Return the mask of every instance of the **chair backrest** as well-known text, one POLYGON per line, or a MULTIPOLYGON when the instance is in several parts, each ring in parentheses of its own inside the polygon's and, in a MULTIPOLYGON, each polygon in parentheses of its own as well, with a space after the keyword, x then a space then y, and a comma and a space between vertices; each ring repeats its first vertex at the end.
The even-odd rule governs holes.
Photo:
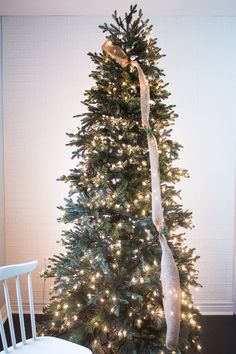
MULTIPOLYGON (((11 278, 15 278, 16 290, 17 301, 19 316, 21 336, 23 344, 26 344, 25 326, 24 321, 22 301, 21 294, 19 275, 27 274, 28 288, 29 301, 32 335, 33 339, 36 340, 36 330, 34 310, 33 297, 31 277, 31 272, 37 267, 38 261, 31 261, 33 262, 12 265, 0 267, 0 280, 3 284, 4 294, 5 298, 5 302, 10 331, 12 345, 15 350, 16 346, 16 338, 15 334, 11 307, 8 286, 7 280, 11 278)), ((0 313, 0 332, 5 353, 9 353, 8 349, 1 312, 0 313)))

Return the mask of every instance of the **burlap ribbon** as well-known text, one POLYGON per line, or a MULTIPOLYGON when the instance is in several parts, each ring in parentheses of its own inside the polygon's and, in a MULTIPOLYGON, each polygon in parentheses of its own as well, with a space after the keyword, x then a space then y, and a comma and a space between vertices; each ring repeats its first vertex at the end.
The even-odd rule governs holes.
POLYGON ((124 51, 118 46, 114 46, 110 40, 107 40, 102 47, 105 52, 123 67, 130 66, 137 69, 138 73, 140 88, 141 114, 143 128, 146 130, 147 134, 151 171, 152 199, 152 216, 153 222, 159 234, 159 238, 162 250, 161 269, 161 278, 163 297, 163 304, 165 317, 167 326, 166 343, 167 348, 171 350, 175 349, 178 345, 181 314, 181 291, 179 277, 179 273, 171 250, 168 245, 166 238, 166 234, 164 226, 164 221, 161 197, 160 168, 159 170, 159 156, 157 142, 149 123, 150 101, 150 93, 148 81, 137 61, 132 61, 130 62, 124 51))

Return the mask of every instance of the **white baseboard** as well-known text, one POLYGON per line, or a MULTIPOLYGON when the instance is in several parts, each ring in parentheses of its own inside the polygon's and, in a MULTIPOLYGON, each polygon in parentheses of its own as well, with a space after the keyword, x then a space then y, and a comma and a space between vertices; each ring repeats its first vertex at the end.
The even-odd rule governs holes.
POLYGON ((3 322, 4 324, 7 319, 7 314, 6 305, 4 304, 1 308, 0 310, 3 322))
MULTIPOLYGON (((224 301, 218 302, 220 301, 207 301, 203 300, 195 303, 196 308, 198 306, 200 311, 202 315, 232 315, 236 313, 235 308, 236 304, 234 302, 224 301)), ((35 306, 35 312, 36 314, 40 314, 44 313, 42 311, 43 307, 45 304, 40 303, 36 303, 35 306)), ((24 307, 25 313, 29 313, 29 305, 24 303, 24 307)), ((16 305, 15 303, 14 308, 12 304, 12 310, 16 312, 17 312, 17 303, 16 305)))
MULTIPOLYGON (((4 304, 0 310, 2 317, 2 318, 4 324, 7 319, 7 314, 6 305, 4 304)), ((35 314, 42 314, 43 312, 42 310, 44 305, 42 304, 35 304, 34 306, 35 314)), ((18 308, 17 303, 12 302, 11 305, 12 313, 18 313, 18 308)), ((30 312, 29 304, 24 304, 23 302, 23 308, 24 313, 29 314, 30 312)))
MULTIPOLYGON (((35 314, 41 314, 43 313, 42 309, 43 311, 44 304, 40 303, 34 303, 34 310, 35 314)), ((27 314, 31 313, 30 312, 30 308, 28 303, 23 303, 23 312, 27 314)), ((17 303, 13 302, 11 303, 12 313, 18 313, 18 307, 17 303)))
MULTIPOLYGON (((208 301, 200 301, 195 303, 196 308, 198 305, 201 314, 204 315, 233 315, 235 313, 235 304, 232 302, 224 301, 226 302, 208 301)), ((36 303, 35 306, 35 312, 36 314, 40 314, 44 313, 42 311, 44 304, 40 303, 36 303)), ((7 314, 6 307, 5 305, 0 309, 2 316, 3 322, 5 322, 7 318, 7 314)), ((16 303, 12 303, 11 305, 13 314, 14 313, 18 313, 18 308, 16 303)), ((23 304, 24 312, 25 313, 30 313, 29 308, 29 304, 23 304)))
MULTIPOLYGON (((233 302, 225 301, 220 302, 218 301, 198 301, 200 302, 196 302, 195 306, 198 306, 200 311, 202 315, 233 315, 235 313, 235 305, 233 302)), ((43 304, 35 304, 35 313, 40 314, 42 314, 43 304)), ((29 313, 29 306, 26 305, 24 308, 26 308, 26 313, 29 313)), ((17 305, 15 308, 17 312, 17 305)))
POLYGON ((233 302, 225 301, 220 302, 216 301, 200 301, 195 303, 195 306, 198 306, 201 314, 204 315, 233 315, 235 312, 235 305, 233 302))

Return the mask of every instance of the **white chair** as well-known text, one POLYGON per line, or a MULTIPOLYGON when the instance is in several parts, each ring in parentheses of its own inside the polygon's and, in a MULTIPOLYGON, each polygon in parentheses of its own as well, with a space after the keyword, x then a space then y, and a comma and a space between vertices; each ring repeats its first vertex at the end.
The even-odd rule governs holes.
POLYGON ((11 338, 12 346, 8 348, 4 328, 1 312, 0 313, 0 332, 3 346, 3 350, 0 353, 7 353, 11 352, 21 354, 62 354, 93 354, 88 348, 65 340, 47 336, 43 337, 36 337, 36 330, 34 310, 32 286, 31 279, 31 272, 37 267, 38 261, 33 261, 28 263, 12 265, 0 267, 0 279, 3 283, 4 293, 11 338), (26 339, 25 328, 21 295, 19 276, 27 273, 30 312, 32 335, 32 339, 26 339), (14 327, 7 280, 11 278, 15 278, 16 284, 16 290, 18 309, 22 342, 16 344, 16 339, 14 327))

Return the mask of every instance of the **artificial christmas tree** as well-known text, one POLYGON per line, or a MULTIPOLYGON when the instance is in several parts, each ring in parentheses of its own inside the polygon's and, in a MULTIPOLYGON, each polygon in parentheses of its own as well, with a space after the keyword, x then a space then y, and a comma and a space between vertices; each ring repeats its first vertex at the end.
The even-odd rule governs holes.
MULTIPOLYGON (((141 11, 137 12, 136 6, 131 6, 130 11, 122 20, 115 11, 113 17, 115 24, 100 26, 104 32, 108 32, 108 40, 104 45, 102 54, 88 53, 97 68, 89 75, 96 81, 96 85, 86 92, 87 97, 84 102, 88 111, 82 115, 82 126, 76 134, 68 134, 71 139, 69 145, 76 146, 72 157, 78 160, 74 169, 66 176, 62 176, 61 180, 69 183, 70 190, 65 207, 61 207, 64 213, 61 222, 73 224, 70 230, 64 231, 62 241, 67 253, 53 256, 49 268, 45 271, 45 277, 54 277, 55 281, 51 296, 51 301, 44 311, 52 317, 46 328, 46 332, 61 333, 74 341, 91 347, 94 353, 127 354, 143 354, 172 353, 165 345, 166 329, 172 323, 171 316, 178 318, 176 313, 167 314, 165 305, 165 317, 163 310, 163 294, 165 294, 164 304, 175 295, 175 289, 168 289, 160 282, 162 252, 165 246, 177 266, 179 273, 182 300, 180 334, 177 353, 188 353, 190 349, 199 350, 200 346, 198 342, 199 328, 198 321, 199 312, 193 306, 190 288, 198 286, 194 251, 183 244, 185 238, 183 228, 191 228, 191 212, 183 209, 180 203, 180 191, 176 189, 176 184, 181 178, 189 176, 187 172, 172 165, 178 158, 181 145, 170 138, 171 126, 177 116, 173 111, 174 107, 163 102, 170 96, 162 79, 165 73, 156 66, 162 56, 154 38, 150 38, 151 27, 147 21, 143 21, 141 11), (161 196, 164 220, 165 227, 155 227, 151 214, 151 186, 149 152, 152 166, 152 154, 147 145, 147 135, 157 141, 159 154, 161 196), (141 121, 139 77, 134 65, 145 73, 150 89, 150 126, 143 129, 141 121)), ((168 268, 162 264, 162 272, 168 268)), ((145 108, 142 104, 142 119, 145 108)))

